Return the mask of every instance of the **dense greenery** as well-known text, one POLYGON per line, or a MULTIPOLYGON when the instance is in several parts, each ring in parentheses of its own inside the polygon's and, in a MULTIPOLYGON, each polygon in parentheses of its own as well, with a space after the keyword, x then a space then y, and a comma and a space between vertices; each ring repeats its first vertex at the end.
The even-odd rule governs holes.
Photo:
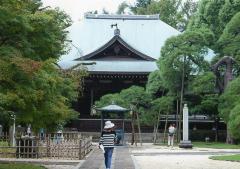
POLYGON ((61 55, 66 53, 67 49, 67 32, 64 30, 71 25, 71 20, 64 12, 57 9, 42 8, 41 0, 24 0, 20 1, 12 0, 2 0, 0 3, 0 73, 0 119, 10 119, 10 114, 15 114, 18 123, 31 124, 34 129, 37 130, 42 127, 54 130, 58 125, 63 124, 67 120, 76 117, 77 113, 70 108, 72 102, 77 98, 79 83, 78 78, 82 76, 82 72, 77 78, 71 71, 61 71, 55 64, 61 55))
MULTIPOLYGON (((138 0, 135 6, 130 7, 133 13, 138 14, 160 14, 160 19, 177 29, 181 30, 185 30, 182 34, 168 39, 161 50, 161 55, 158 61, 159 70, 150 74, 146 90, 154 99, 164 96, 173 96, 177 102, 180 100, 179 110, 182 110, 183 103, 188 103, 190 109, 190 113, 195 114, 207 114, 218 122, 220 116, 227 124, 229 130, 234 138, 240 139, 239 130, 240 107, 239 92, 240 84, 238 75, 240 56, 240 50, 239 45, 240 35, 239 31, 240 27, 240 0, 221 0, 217 1, 207 0, 200 0, 197 5, 194 1, 162 0, 158 1, 152 0, 138 0), (212 71, 211 66, 225 56, 232 56, 238 64, 234 65, 234 79, 225 90, 222 97, 216 85, 217 76, 212 71), (215 55, 212 59, 208 54, 210 49, 214 50, 215 55)), ((223 81, 226 67, 223 66, 219 69, 220 81, 223 81)), ((124 4, 119 12, 124 11, 126 4, 124 4)), ((149 108, 149 115, 151 112, 149 108)))
POLYGON ((120 5, 117 12, 118 14, 125 13, 125 9, 128 8, 135 14, 148 15, 155 14, 159 14, 161 20, 165 22, 175 28, 181 31, 185 30, 190 18, 191 18, 192 14, 196 11, 197 3, 193 0, 181 1, 183 0, 137 0, 134 6, 129 5, 124 2, 120 5))
MULTIPOLYGON (((216 79, 212 73, 210 73, 210 64, 202 57, 207 55, 207 48, 214 49, 216 56, 211 63, 215 63, 225 55, 230 55, 238 61, 239 48, 237 46, 239 39, 239 32, 238 34, 239 26, 239 16, 238 12, 240 11, 240 0, 230 1, 227 0, 219 1, 201 0, 199 4, 196 14, 192 17, 186 30, 183 34, 168 39, 161 51, 161 56, 159 60, 159 65, 160 71, 168 89, 173 92, 176 96, 180 96, 180 110, 184 99, 191 107, 190 112, 207 113, 215 117, 218 115, 218 110, 222 113, 220 114, 229 125, 229 128, 235 138, 240 138, 238 134, 236 134, 239 129, 239 126, 237 122, 232 119, 238 119, 238 106, 235 107, 227 106, 228 101, 231 105, 236 102, 228 97, 226 100, 224 95, 219 104, 219 96, 216 92, 214 83, 216 79), (193 95, 195 99, 191 99, 193 95), (232 120, 227 120, 231 118, 232 120)), ((224 74, 225 69, 224 67, 220 73, 224 74)), ((236 82, 236 87, 240 84, 236 82)))

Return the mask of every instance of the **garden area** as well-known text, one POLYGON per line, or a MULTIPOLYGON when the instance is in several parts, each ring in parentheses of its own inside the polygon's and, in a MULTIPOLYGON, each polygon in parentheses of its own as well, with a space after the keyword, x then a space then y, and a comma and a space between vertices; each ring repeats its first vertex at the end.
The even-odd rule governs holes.
MULTIPOLYGON (((166 135, 168 128, 170 115, 177 115, 175 120, 177 131, 176 135, 177 143, 181 140, 183 105, 188 104, 190 116, 203 115, 209 118, 213 125, 211 128, 217 131, 219 122, 226 123, 226 141, 229 145, 216 142, 210 143, 194 142, 195 147, 236 149, 240 147, 232 143, 239 143, 240 137, 239 131, 240 121, 240 60, 239 49, 240 1, 219 1, 201 0, 197 3, 193 1, 181 2, 168 0, 152 1, 139 1, 131 8, 132 14, 147 15, 161 13, 160 19, 170 25, 181 33, 166 40, 156 61, 157 69, 149 74, 147 81, 140 86, 133 85, 118 92, 104 95, 93 103, 98 108, 108 105, 113 101, 117 104, 130 110, 132 114, 127 115, 127 119, 133 119, 132 124, 137 124, 139 132, 143 124, 153 127, 153 142, 156 144, 160 123, 164 124, 162 130, 166 135), (165 13, 164 9, 172 10, 165 13), (165 116, 164 122, 160 119, 165 116)), ((82 97, 84 86, 84 78, 88 76, 87 70, 77 64, 70 68, 63 69, 57 64, 61 56, 67 54, 70 41, 66 29, 71 27, 72 21, 69 15, 58 9, 44 8, 41 1, 28 1, 2 0, 0 4, 0 71, 0 117, 1 131, 8 132, 10 128, 16 125, 25 126, 32 125, 32 133, 39 133, 40 129, 45 129, 45 133, 52 133, 63 129, 65 125, 79 117, 79 112, 74 108, 74 104, 82 97)), ((13 151, 2 148, 9 146, 6 142, 0 142, 0 150, 11 153, 13 151)))

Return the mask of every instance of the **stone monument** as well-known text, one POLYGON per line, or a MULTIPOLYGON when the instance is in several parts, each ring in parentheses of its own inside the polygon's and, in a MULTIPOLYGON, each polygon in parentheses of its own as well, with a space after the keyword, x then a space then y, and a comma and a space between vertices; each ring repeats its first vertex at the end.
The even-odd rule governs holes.
POLYGON ((192 148, 193 145, 192 144, 190 140, 189 139, 189 133, 188 128, 189 130, 188 124, 189 124, 188 120, 189 116, 188 113, 188 109, 187 104, 184 104, 183 113, 183 140, 180 141, 179 147, 182 148, 192 148))

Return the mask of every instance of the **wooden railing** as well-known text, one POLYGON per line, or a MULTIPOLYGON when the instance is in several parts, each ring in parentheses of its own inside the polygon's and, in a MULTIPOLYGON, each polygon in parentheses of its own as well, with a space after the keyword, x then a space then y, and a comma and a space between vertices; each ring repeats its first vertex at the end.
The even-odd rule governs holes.
POLYGON ((12 147, 11 147, 7 145, 0 146, 0 158, 42 158, 73 159, 81 159, 85 158, 87 154, 91 151, 92 141, 92 137, 86 137, 82 136, 76 137, 66 137, 66 139, 63 137, 59 138, 54 136, 55 137, 50 137, 54 135, 47 135, 44 139, 27 137, 19 139, 17 139, 16 144, 16 146, 12 147))

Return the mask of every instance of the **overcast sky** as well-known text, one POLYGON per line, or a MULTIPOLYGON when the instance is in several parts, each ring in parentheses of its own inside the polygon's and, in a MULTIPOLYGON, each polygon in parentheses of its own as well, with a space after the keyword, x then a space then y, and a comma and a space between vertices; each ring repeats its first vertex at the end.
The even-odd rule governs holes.
POLYGON ((82 18, 83 18, 83 14, 86 12, 98 10, 100 13, 104 7, 108 12, 113 13, 117 11, 118 5, 125 1, 128 3, 133 4, 134 4, 136 0, 42 0, 44 6, 49 6, 54 7, 52 8, 58 7, 63 10, 70 15, 73 21, 76 21, 82 18))

